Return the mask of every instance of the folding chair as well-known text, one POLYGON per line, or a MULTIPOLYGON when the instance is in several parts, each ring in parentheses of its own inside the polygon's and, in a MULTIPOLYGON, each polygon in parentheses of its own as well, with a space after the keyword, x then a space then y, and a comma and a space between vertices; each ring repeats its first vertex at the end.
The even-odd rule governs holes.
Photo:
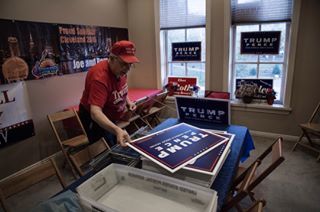
POLYGON ((320 101, 313 112, 308 122, 299 125, 302 131, 302 133, 298 140, 294 146, 292 150, 293 152, 297 146, 298 145, 304 146, 305 147, 309 149, 318 153, 319 153, 319 154, 317 158, 318 163, 320 159, 320 148, 319 145, 314 143, 311 138, 311 137, 315 137, 320 138, 320 101), (306 137, 310 145, 302 143, 302 140, 304 136, 306 137))
POLYGON ((150 101, 147 97, 137 102, 136 103, 136 109, 137 110, 133 111, 128 110, 121 118, 121 120, 116 123, 117 126, 123 129, 128 128, 132 123, 135 127, 137 131, 140 128, 138 124, 136 123, 139 119, 141 121, 149 127, 151 127, 148 122, 147 122, 140 116, 141 112, 142 111, 147 107, 149 107, 149 101, 150 101))
POLYGON ((166 91, 156 95, 155 97, 151 98, 152 103, 146 108, 142 111, 142 113, 141 117, 151 126, 152 126, 152 121, 155 121, 155 125, 161 123, 159 116, 160 112, 166 107, 165 100, 168 94, 168 92, 166 91))
POLYGON ((73 152, 77 150, 84 145, 88 144, 89 142, 87 135, 83 126, 75 110, 67 110, 52 114, 47 116, 55 135, 61 149, 66 159, 66 160, 70 167, 75 178, 76 178, 76 173, 72 164, 70 160, 69 155, 73 152))
POLYGON ((66 184, 53 158, 49 157, 34 164, 22 170, 21 170, 14 174, 7 177, 0 181, 0 201, 4 211, 10 211, 8 204, 6 203, 6 199, 11 196, 20 192, 43 180, 55 175, 58 179, 62 187, 62 188, 66 188, 66 184))
POLYGON ((111 150, 104 138, 102 138, 100 139, 94 143, 89 145, 83 149, 73 154, 70 154, 70 158, 73 164, 76 168, 80 176, 83 176, 86 172, 86 171, 90 170, 90 166, 89 168, 88 163, 102 153, 106 151, 111 150))
POLYGON ((274 170, 285 160, 282 153, 282 145, 283 139, 280 137, 257 158, 249 167, 242 172, 237 174, 237 175, 230 190, 230 194, 231 198, 225 203, 222 209, 223 211, 227 211, 235 206, 239 211, 243 211, 239 205, 239 202, 246 197, 249 196, 252 201, 257 201, 254 196, 253 189, 260 183, 274 170), (271 158, 271 164, 267 165, 265 169, 258 174, 257 175, 257 170, 260 166, 270 154, 271 158))

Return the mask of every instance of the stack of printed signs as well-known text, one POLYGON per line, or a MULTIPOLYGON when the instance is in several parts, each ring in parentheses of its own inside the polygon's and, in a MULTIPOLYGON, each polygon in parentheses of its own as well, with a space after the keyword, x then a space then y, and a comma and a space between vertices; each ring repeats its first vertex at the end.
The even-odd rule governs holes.
POLYGON ((234 138, 234 135, 223 132, 212 131, 198 128, 185 123, 181 123, 172 127, 168 128, 135 140, 128 145, 142 155, 142 168, 151 171, 163 174, 206 187, 210 187, 214 181, 229 153, 231 144, 234 138))

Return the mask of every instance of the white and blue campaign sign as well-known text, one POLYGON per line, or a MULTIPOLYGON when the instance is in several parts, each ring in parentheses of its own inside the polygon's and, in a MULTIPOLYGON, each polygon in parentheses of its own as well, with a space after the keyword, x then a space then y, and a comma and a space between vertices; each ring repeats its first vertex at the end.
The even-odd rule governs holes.
POLYGON ((179 42, 177 43, 172 43, 172 61, 201 61, 201 42, 179 42))
POLYGON ((211 151, 184 167, 184 169, 192 170, 193 171, 211 175, 216 175, 220 169, 223 164, 222 162, 225 160, 230 149, 230 147, 235 136, 234 134, 224 133, 216 133, 224 137, 228 138, 228 140, 211 151))
POLYGON ((240 50, 241 54, 279 54, 279 50, 281 34, 281 31, 258 31, 254 32, 242 32, 241 35, 241 48, 240 50))
POLYGON ((169 171, 173 173, 188 164, 192 160, 196 159, 209 152, 220 145, 224 143, 227 139, 224 137, 198 128, 184 123, 182 123, 169 128, 168 128, 146 136, 135 140, 127 145, 132 148, 138 152, 164 168, 169 171))
POLYGON ((176 106, 178 114, 178 118, 179 118, 181 122, 196 121, 214 123, 228 125, 230 124, 230 104, 229 100, 223 99, 202 98, 194 97, 188 97, 176 96, 176 106))

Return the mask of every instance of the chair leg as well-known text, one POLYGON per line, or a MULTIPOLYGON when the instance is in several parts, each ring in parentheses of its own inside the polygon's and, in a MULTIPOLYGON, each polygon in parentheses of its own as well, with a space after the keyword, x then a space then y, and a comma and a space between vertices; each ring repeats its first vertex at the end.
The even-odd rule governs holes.
POLYGON ((77 174, 77 172, 75 171, 73 166, 68 155, 64 149, 62 149, 62 151, 65 157, 65 159, 71 169, 73 175, 75 179, 78 179, 77 174))
POLYGON ((317 159, 317 162, 320 162, 320 152, 319 155, 317 159))
POLYGON ((306 131, 304 130, 303 129, 305 136, 306 136, 309 143, 312 147, 316 147, 315 146, 312 141, 310 137, 306 131))
POLYGON ((9 212, 10 211, 9 208, 6 203, 5 200, 4 193, 3 195, 1 188, 0 190, 0 203, 2 207, 5 212, 9 212))
POLYGON ((293 152, 299 143, 300 144, 301 141, 304 136, 304 132, 300 135, 299 139, 295 144, 292 149, 293 152))
POLYGON ((257 201, 254 196, 254 192, 250 191, 249 192, 248 194, 252 202, 253 202, 257 201))
POLYGON ((237 204, 235 205, 236 209, 240 212, 243 212, 243 210, 239 204, 237 204))

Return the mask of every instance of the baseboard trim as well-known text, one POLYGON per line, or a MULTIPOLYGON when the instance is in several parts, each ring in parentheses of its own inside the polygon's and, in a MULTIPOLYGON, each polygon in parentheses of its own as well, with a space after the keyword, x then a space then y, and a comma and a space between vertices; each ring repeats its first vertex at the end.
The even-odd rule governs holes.
POLYGON ((250 131, 251 135, 256 136, 268 138, 277 139, 275 138, 281 137, 286 141, 297 142, 299 138, 299 136, 295 136, 291 135, 281 134, 266 132, 251 130, 250 131))

